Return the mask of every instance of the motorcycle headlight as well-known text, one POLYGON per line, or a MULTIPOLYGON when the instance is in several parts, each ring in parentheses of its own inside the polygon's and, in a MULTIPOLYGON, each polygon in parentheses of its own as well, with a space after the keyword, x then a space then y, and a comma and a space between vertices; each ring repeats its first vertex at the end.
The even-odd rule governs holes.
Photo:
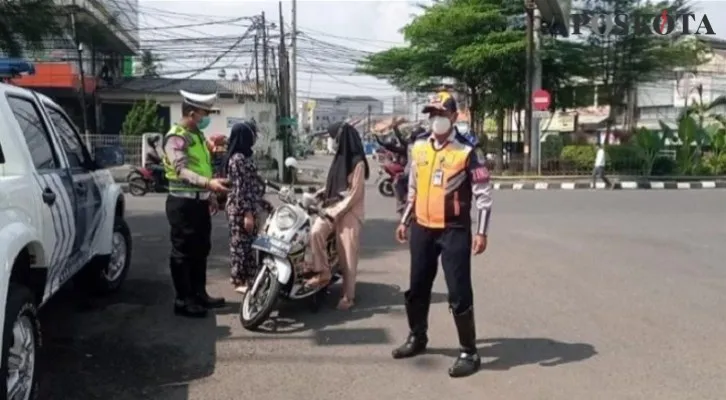
POLYGON ((289 229, 294 226, 297 221, 297 217, 293 210, 288 207, 281 207, 277 212, 275 216, 275 225, 281 230, 285 230, 289 229))

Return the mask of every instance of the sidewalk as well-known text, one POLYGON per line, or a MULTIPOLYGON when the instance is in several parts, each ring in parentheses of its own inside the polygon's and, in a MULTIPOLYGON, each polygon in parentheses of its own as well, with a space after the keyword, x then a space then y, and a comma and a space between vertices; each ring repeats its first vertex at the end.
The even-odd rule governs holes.
MULTIPOLYGON (((680 189, 680 190, 693 189, 726 189, 726 180, 704 180, 702 181, 689 181, 685 182, 673 181, 629 181, 615 182, 613 189, 632 190, 642 189, 651 190, 680 189)), ((550 182, 544 181, 534 182, 500 182, 494 181, 494 190, 564 190, 591 189, 591 181, 550 182)), ((595 185, 597 189, 606 189, 604 182, 599 182, 595 185)))

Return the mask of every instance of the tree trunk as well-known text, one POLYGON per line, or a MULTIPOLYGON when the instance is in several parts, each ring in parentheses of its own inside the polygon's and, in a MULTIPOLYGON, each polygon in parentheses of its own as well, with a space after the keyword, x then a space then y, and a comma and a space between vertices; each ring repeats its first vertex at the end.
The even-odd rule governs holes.
POLYGON ((495 168, 495 173, 497 174, 501 173, 502 169, 503 162, 504 144, 504 129, 505 113, 505 109, 501 108, 496 110, 495 115, 497 135, 497 145, 495 161, 496 161, 495 168))
POLYGON ((474 131, 478 135, 482 135, 483 133, 480 129, 480 120, 479 113, 480 103, 479 94, 476 86, 472 85, 467 85, 470 95, 470 107, 469 111, 470 117, 470 129, 474 131))

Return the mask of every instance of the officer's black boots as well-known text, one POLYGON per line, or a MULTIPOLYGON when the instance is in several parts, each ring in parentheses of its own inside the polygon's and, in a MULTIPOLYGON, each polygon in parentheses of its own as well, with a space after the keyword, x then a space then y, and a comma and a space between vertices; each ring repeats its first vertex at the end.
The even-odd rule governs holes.
POLYGON ((476 333, 473 308, 469 308, 468 310, 460 314, 455 314, 454 318, 460 344, 460 355, 449 370, 449 374, 452 378, 469 376, 477 372, 481 365, 481 361, 476 346, 476 333))
POLYGON ((192 273, 192 286, 196 295, 198 303, 205 308, 220 308, 225 306, 225 299, 221 297, 211 297, 206 290, 206 274, 207 272, 206 261, 202 261, 201 265, 196 265, 192 273))
POLYGON ((425 352, 428 340, 427 335, 427 324, 430 301, 423 304, 413 304, 410 300, 410 291, 405 291, 405 306, 410 332, 406 342, 391 352, 394 359, 410 358, 425 352))
POLYGON ((198 295, 198 299, 201 305, 207 308, 220 308, 225 306, 225 299, 221 297, 211 297, 205 290, 198 295))
POLYGON ((176 315, 193 318, 202 318, 206 317, 207 313, 207 309, 199 303, 196 299, 193 298, 185 300, 180 299, 176 299, 174 305, 174 312, 176 315))

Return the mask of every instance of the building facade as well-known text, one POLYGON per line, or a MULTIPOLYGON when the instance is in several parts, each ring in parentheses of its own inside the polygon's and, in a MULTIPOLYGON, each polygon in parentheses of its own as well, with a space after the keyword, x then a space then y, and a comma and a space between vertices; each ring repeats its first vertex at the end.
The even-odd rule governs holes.
POLYGON ((100 106, 97 95, 98 88, 111 85, 123 79, 123 69, 124 61, 138 53, 139 45, 138 21, 139 11, 138 0, 56 0, 56 3, 74 16, 75 27, 68 27, 65 33, 47 40, 43 50, 25 52, 25 57, 35 64, 36 71, 34 75, 26 76, 13 80, 14 84, 36 90, 50 96, 67 110, 69 115, 82 130, 86 129, 93 133, 98 131, 100 121, 98 117, 100 106), (76 43, 73 33, 74 28, 80 44, 76 43), (85 111, 81 105, 81 97, 86 106, 85 111))
POLYGON ((378 115, 383 114, 384 106, 383 101, 367 96, 339 96, 334 98, 311 98, 302 100, 298 106, 298 110, 300 117, 299 124, 303 132, 316 132, 326 129, 330 124, 352 118, 365 118, 369 115, 378 115))
MULTIPOLYGON (((674 71, 672 77, 653 82, 639 84, 637 92, 638 125, 651 129, 660 129, 660 120, 672 127, 676 127, 676 120, 687 104, 692 104, 701 100, 708 104, 720 96, 726 95, 726 45, 714 44, 713 55, 709 61, 690 71, 674 71), (698 87, 702 87, 702 94, 698 94, 698 87)), ((718 107, 712 111, 716 113, 726 113, 726 108, 718 107)))

